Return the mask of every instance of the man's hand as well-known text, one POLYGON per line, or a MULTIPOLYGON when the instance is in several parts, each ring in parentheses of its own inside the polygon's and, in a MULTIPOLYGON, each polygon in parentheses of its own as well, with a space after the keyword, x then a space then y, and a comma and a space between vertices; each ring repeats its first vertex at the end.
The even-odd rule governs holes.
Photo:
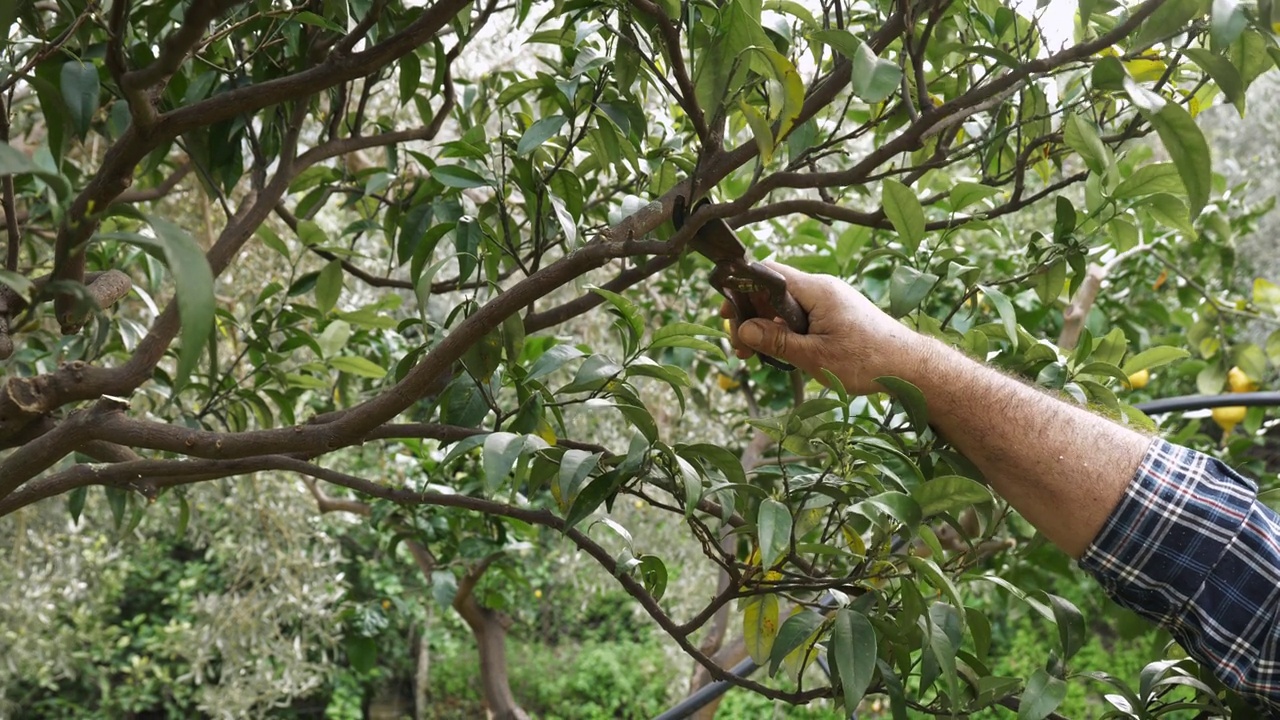
MULTIPOLYGON (((809 315, 809 333, 801 335, 793 332, 780 320, 751 320, 733 330, 733 343, 738 356, 745 359, 757 351, 790 363, 821 380, 825 369, 833 373, 850 393, 865 394, 883 391, 873 379, 886 375, 906 375, 904 363, 918 363, 920 337, 883 312, 850 285, 832 276, 809 274, 777 263, 765 263, 786 277, 788 290, 809 315)), ((759 298, 753 298, 762 317, 772 313, 759 298)), ((731 304, 725 303, 720 311, 723 316, 733 318, 734 312, 731 304)))

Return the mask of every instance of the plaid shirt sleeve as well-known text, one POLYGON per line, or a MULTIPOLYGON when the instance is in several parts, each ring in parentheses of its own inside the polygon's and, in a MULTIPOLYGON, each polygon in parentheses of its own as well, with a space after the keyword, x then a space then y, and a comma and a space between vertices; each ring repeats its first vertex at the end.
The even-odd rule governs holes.
POLYGON ((1116 602, 1167 628, 1179 643, 1229 687, 1264 706, 1273 715, 1280 716, 1280 517, 1257 500, 1257 485, 1212 457, 1157 439, 1150 446, 1125 495, 1079 562, 1116 602))

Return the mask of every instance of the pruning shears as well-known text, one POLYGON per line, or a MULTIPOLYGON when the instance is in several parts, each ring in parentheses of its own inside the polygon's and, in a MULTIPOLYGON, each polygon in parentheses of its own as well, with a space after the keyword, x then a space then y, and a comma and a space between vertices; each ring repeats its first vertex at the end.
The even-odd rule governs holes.
MULTIPOLYGON (((715 266, 709 277, 710 284, 728 300, 732 307, 738 324, 760 316, 770 320, 774 317, 757 311, 757 301, 768 306, 793 332, 804 334, 808 332, 809 320, 807 313, 787 290, 785 277, 766 266, 748 259, 746 247, 723 218, 713 218, 704 223, 689 242, 689 246, 712 261, 715 266)), ((676 196, 673 211, 673 223, 677 230, 683 226, 688 217, 708 203, 703 199, 689 212, 684 196, 676 196)), ((793 366, 774 357, 759 353, 762 362, 785 371, 795 370, 793 366)))

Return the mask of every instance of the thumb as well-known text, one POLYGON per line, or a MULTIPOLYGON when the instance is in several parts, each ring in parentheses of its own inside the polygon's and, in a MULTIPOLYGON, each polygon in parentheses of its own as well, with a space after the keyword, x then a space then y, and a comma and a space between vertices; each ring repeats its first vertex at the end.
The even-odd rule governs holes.
POLYGON ((807 336, 796 333, 783 324, 757 319, 752 319, 742 324, 738 330, 738 340, 749 349, 786 361, 794 365, 804 365, 801 356, 806 355, 806 341, 811 340, 807 336))

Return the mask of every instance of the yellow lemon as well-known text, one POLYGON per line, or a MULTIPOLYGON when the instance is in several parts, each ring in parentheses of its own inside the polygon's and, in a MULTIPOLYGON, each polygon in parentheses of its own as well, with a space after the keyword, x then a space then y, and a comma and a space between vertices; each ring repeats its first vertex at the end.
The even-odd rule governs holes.
POLYGON ((539 599, 541 598, 543 593, 542 593, 541 589, 535 589, 533 594, 535 598, 539 599))
POLYGON ((1244 420, 1247 410, 1245 406, 1229 406, 1214 408, 1212 412, 1213 419, 1222 429, 1224 434, 1229 433, 1234 429, 1234 427, 1244 420))
POLYGON ((722 390, 727 392, 735 390, 740 387, 740 383, 729 376, 722 374, 718 374, 717 381, 718 387, 722 390))
POLYGON ((1150 378, 1150 374, 1148 369, 1142 369, 1128 376, 1128 380, 1127 384, 1130 389, 1137 390, 1143 389, 1148 385, 1150 378))
POLYGON ((1236 393, 1256 391, 1259 386, 1242 370, 1237 366, 1230 369, 1228 373, 1228 383, 1231 391, 1236 393))
POLYGON ((1139 82, 1149 82, 1159 80, 1165 73, 1167 66, 1162 60, 1148 57, 1142 57, 1133 60, 1125 61, 1124 65, 1133 79, 1139 82))

